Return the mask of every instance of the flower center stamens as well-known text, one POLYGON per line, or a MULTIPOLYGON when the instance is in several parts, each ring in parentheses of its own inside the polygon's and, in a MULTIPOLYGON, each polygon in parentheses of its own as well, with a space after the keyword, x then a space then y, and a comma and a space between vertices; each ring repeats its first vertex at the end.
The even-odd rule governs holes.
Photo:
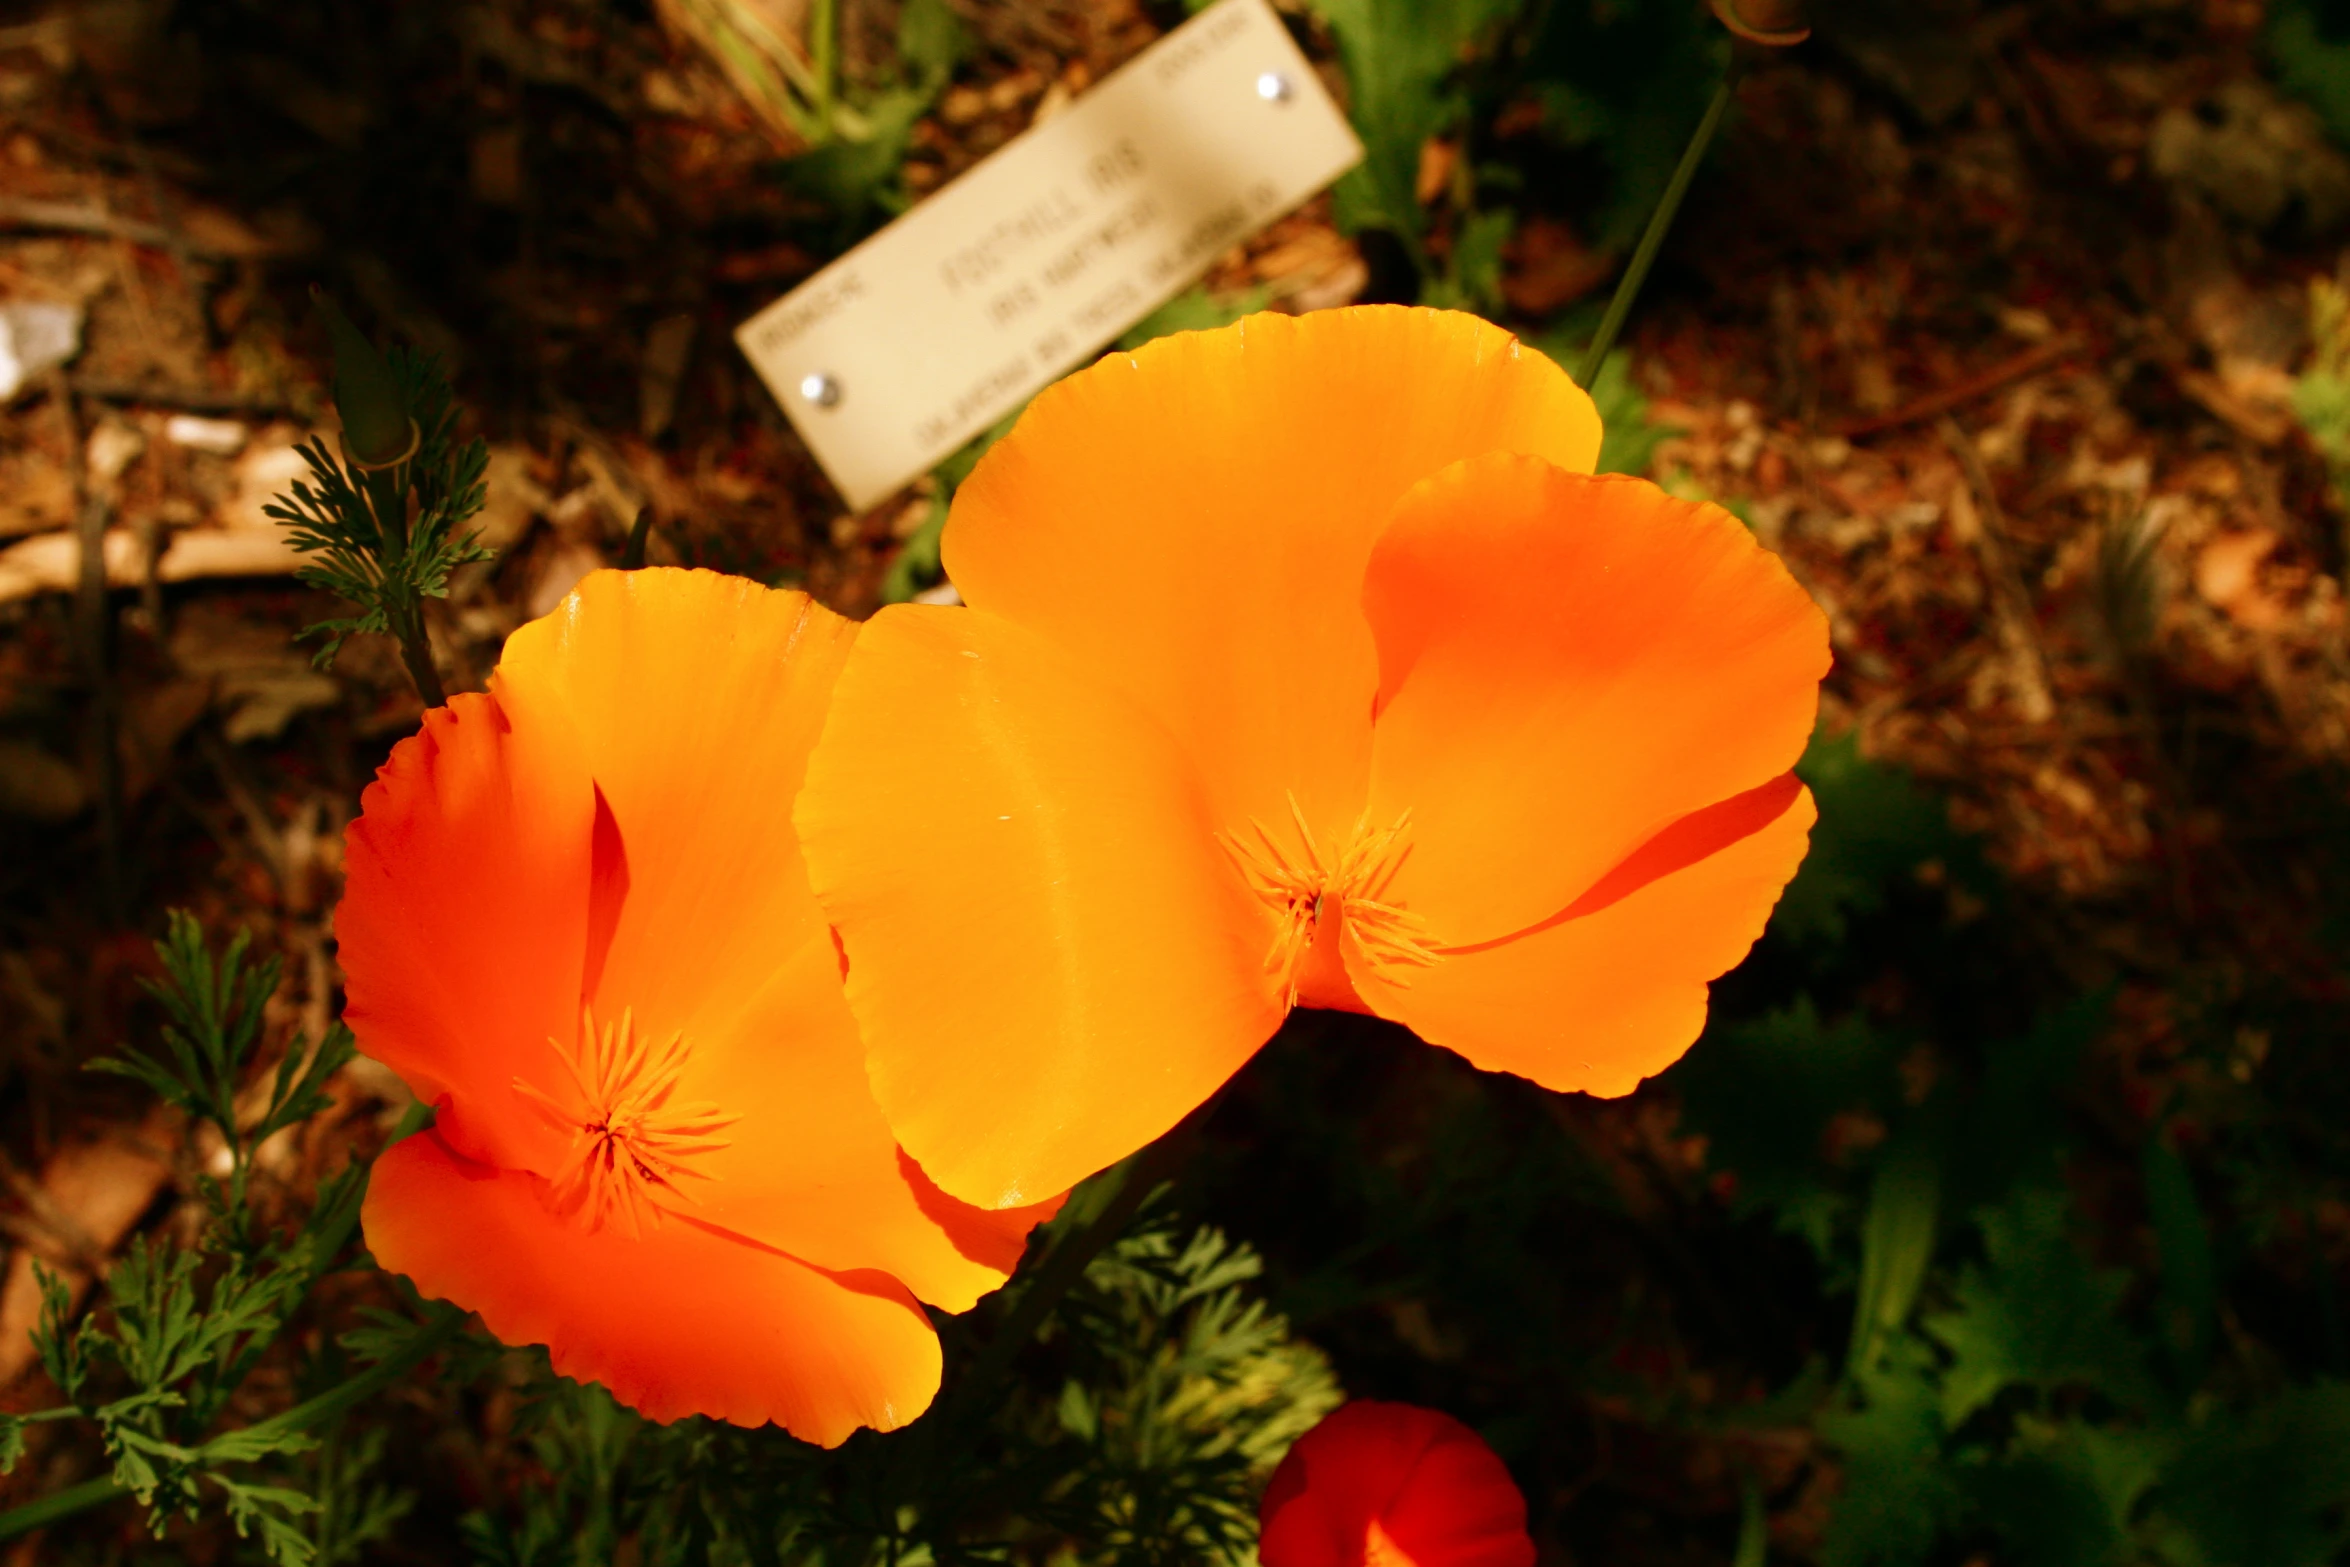
POLYGON ((599 1031, 591 1010, 584 1005, 577 1049, 549 1036, 575 1094, 570 1104, 517 1077, 512 1085, 551 1123, 571 1136, 566 1162, 549 1183, 557 1212, 582 1220, 592 1233, 616 1221, 632 1239, 663 1220, 660 1197, 695 1201, 678 1183, 682 1179, 709 1179, 692 1165, 700 1157, 730 1145, 717 1135, 740 1119, 711 1104, 671 1105, 689 1053, 679 1032, 657 1046, 634 1028, 632 1010, 599 1031))
MULTIPOLYGON (((1238 833, 1219 832, 1218 839, 1238 863, 1254 891, 1275 908, 1279 923, 1265 962, 1266 971, 1281 980, 1287 1005, 1296 1005, 1301 976, 1322 915, 1334 899, 1343 932, 1375 968, 1424 967, 1436 962, 1438 944, 1423 921, 1389 897, 1389 887, 1408 851, 1408 808, 1390 827, 1374 827, 1366 810, 1326 862, 1294 792, 1288 797, 1292 821, 1302 854, 1293 856, 1259 819, 1249 819, 1254 841, 1238 833)), ((1385 977, 1400 987, 1409 983, 1392 973, 1385 977)))

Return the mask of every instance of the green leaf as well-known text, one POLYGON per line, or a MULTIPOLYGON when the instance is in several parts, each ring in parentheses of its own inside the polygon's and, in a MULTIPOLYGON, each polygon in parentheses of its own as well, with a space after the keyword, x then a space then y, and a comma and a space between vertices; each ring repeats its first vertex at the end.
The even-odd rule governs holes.
POLYGON ((315 1554, 309 1536, 297 1521, 318 1505, 308 1496, 288 1488, 244 1483, 217 1474, 212 1478, 226 1498, 228 1516, 241 1539, 257 1533, 270 1560, 280 1567, 309 1567, 315 1554))
POLYGON ((2062 1093, 2074 1078, 2088 1048, 2110 1019, 2110 994, 2100 992, 2078 998, 2038 1019, 2028 1032, 1995 1042, 1986 1049, 1982 1076, 1961 1114, 1947 1170, 1953 1206, 1966 1211, 2003 1201, 2018 1181, 2049 1185, 2058 1179, 2057 1155, 2067 1139, 2062 1093))
POLYGON ((1559 146, 1596 155, 1606 176, 1600 199, 1578 217, 1601 248, 1628 251, 1670 180, 1699 113, 1722 76, 1730 39, 1701 6, 1600 0, 1553 0, 1526 51, 1524 71, 1534 99, 1543 106, 1545 132, 1559 146))
POLYGON ((1194 286, 1168 300, 1120 336, 1116 346, 1120 351, 1131 351, 1161 337, 1187 331, 1218 329, 1263 309, 1269 295, 1264 287, 1249 289, 1236 296, 1222 297, 1211 295, 1204 287, 1194 286))
POLYGON ((1502 294, 1503 248, 1515 229, 1517 215, 1506 207, 1470 213, 1457 226, 1443 276, 1423 288, 1422 302, 1433 307, 1465 310, 1495 316, 1505 306, 1502 294))
POLYGON ((927 99, 936 95, 974 46, 968 27, 945 0, 908 0, 898 15, 897 52, 916 89, 927 99))
POLYGON ((2210 1234, 2187 1165, 2159 1126, 2148 1138, 2142 1162, 2150 1218, 2156 1239, 2160 1264, 2159 1335, 2189 1382, 2199 1380, 2214 1336, 2220 1284, 2210 1234))
POLYGON ((1421 145, 1452 128, 1466 111, 1466 100, 1449 86, 1466 52, 1496 26, 1519 13, 1520 0, 1315 0, 1315 7, 1333 29, 1350 90, 1349 115, 1365 147, 1365 161, 1339 181, 1335 196, 1340 223, 1349 229, 1384 228, 1405 239, 1416 255, 1425 223, 1416 192, 1421 145))
POLYGON ((346 1567, 361 1560, 366 1546, 389 1541, 393 1526, 413 1509, 413 1495, 374 1482, 373 1475, 380 1466, 391 1433, 377 1425, 355 1434, 347 1431, 333 1434, 321 1446, 309 1478, 315 1504, 307 1531, 316 1567, 346 1567))
POLYGON ((1910 1333, 1890 1337, 1875 1365, 1857 1367, 1851 1381, 1856 1402, 1824 1413, 1817 1423, 1820 1436, 1843 1455, 1843 1485, 1832 1512, 1820 1554, 1822 1567, 1911 1567, 1925 1558, 1944 1526, 1961 1508, 1962 1494, 1942 1454, 1943 1427, 1939 1415, 1932 1349, 1910 1333))
POLYGON ((78 1332, 70 1327, 75 1300, 71 1286, 36 1257, 31 1265, 42 1299, 40 1318, 32 1339, 44 1370, 67 1399, 78 1402, 88 1375, 93 1340, 91 1323, 85 1322, 78 1332))
POLYGON ((1796 1211, 1798 1227, 1824 1256, 1829 1246, 1828 1222, 1839 1203, 1827 1184, 1835 1174, 1822 1151, 1823 1137, 1831 1120, 1841 1112, 1893 1105, 1899 1096, 1896 1066, 1904 1042, 1886 1037, 1858 1013, 1829 1025, 1820 1018, 1809 996, 1792 1006, 1750 1021, 1717 1025, 1664 1078, 1680 1094, 1685 1127, 1706 1136, 1709 1165, 1735 1174, 1737 1209, 1796 1211))
POLYGON ((325 1086, 330 1078, 357 1055, 355 1041, 349 1030, 339 1022, 330 1027, 315 1050, 305 1050, 299 1037, 290 1044, 273 1082, 270 1100, 264 1115, 246 1135, 246 1141, 256 1146, 277 1132, 308 1119, 334 1103, 325 1086))
POLYGON ((1907 1321, 1931 1263, 1938 1232, 1942 1184, 1941 1148, 1929 1127, 1913 1119, 1878 1162, 1862 1226, 1862 1253, 1848 1367, 1856 1369, 1873 1364, 1883 1343, 1907 1321))
POLYGON ((1602 422, 1603 437, 1595 472, 1648 476, 1653 466, 1655 450, 1666 440, 1683 432, 1678 428, 1651 420, 1649 400, 1632 378, 1630 351, 1619 347, 1608 354, 1589 389, 1602 422))
POLYGON ((2159 1556, 2177 1567, 2331 1567, 2350 1538, 2344 1511, 2350 1508, 2350 1384, 2328 1381, 2294 1390, 2241 1416, 2219 1410, 2187 1439, 2154 1494, 2150 1535, 2159 1556))
POLYGON ((1814 792, 1820 814, 1805 861, 1774 912, 1771 925, 1774 935, 1808 945, 1831 947, 1843 941, 1853 920, 1883 908, 1888 887, 1897 877, 1913 877, 1931 860, 1951 868, 1963 846, 1940 801, 1916 788, 1903 774, 1862 759, 1854 731, 1816 734, 1795 770, 1814 792))
POLYGON ((2070 1420, 2059 1425, 2027 1422, 2007 1452, 1966 1472, 1964 1482, 1972 1507, 2008 1544, 2007 1558, 2027 1567, 2112 1567, 2138 1560, 2131 1523, 2138 1501, 2155 1481, 2173 1445, 2163 1433, 2110 1428, 2070 1420))
POLYGON ((373 465, 397 461, 409 448, 412 436, 411 411, 405 391, 388 361, 325 292, 313 295, 327 323, 333 346, 335 404, 342 424, 345 449, 358 462, 373 465))
POLYGON ((902 603, 937 583, 942 576, 941 545, 954 491, 968 475, 986 451, 1015 425, 1022 410, 1014 410, 933 470, 934 489, 929 513, 915 532, 906 539, 883 581, 882 596, 884 603, 902 603))
POLYGON ((21 1459, 25 1451, 24 1419, 11 1414, 0 1414, 0 1476, 9 1473, 21 1459))
POLYGON ((2094 1268, 2067 1233, 2071 1202, 2061 1189, 2025 1185, 2002 1205, 1979 1213, 1986 1260, 1962 1271, 1949 1308, 1927 1318, 1925 1329, 1951 1353, 1942 1393, 1942 1418, 1954 1429, 2008 1388, 2019 1385, 2046 1393, 2073 1386, 2088 1388, 2126 1407, 2144 1407, 2154 1401, 2142 1347, 2116 1313, 2128 1283, 2126 1275, 2094 1268))
POLYGON ((2316 108, 2335 141, 2350 147, 2350 27, 2345 27, 2342 9, 2323 0, 2272 0, 2268 8, 2268 51, 2281 85, 2316 108))

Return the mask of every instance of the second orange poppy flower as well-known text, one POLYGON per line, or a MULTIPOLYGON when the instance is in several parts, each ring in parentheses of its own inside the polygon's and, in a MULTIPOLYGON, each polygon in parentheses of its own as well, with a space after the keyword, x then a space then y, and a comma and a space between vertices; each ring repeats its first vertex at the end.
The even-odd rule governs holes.
POLYGON ((1560 1088, 1620 1095, 1679 1056, 1703 1025, 1708 983, 1746 953, 1804 853, 1814 808, 1794 776, 1829 660, 1824 616, 1730 515, 1629 478, 1590 476, 1601 433, 1591 399, 1552 363, 1469 315, 1370 306, 1176 336, 1077 373, 1041 396, 959 492, 943 548, 968 608, 892 607, 867 624, 846 661, 795 814, 816 895, 841 940, 875 1094, 898 1140, 948 1193, 984 1207, 1013 1207, 1061 1190, 1159 1135, 1215 1090, 1299 1004, 1377 1013, 1482 1065, 1560 1088))

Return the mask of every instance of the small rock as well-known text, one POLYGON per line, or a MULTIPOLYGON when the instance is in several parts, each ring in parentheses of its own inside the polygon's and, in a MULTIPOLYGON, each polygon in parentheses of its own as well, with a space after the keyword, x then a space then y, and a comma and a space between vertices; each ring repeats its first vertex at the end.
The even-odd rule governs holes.
POLYGON ((0 402, 12 398, 35 378, 69 361, 80 351, 83 313, 79 306, 33 301, 20 301, 0 305, 0 402))
POLYGON ((233 456, 244 447, 249 433, 245 425, 237 421, 186 414, 174 414, 165 422, 164 431, 166 440, 178 446, 219 456, 233 456))

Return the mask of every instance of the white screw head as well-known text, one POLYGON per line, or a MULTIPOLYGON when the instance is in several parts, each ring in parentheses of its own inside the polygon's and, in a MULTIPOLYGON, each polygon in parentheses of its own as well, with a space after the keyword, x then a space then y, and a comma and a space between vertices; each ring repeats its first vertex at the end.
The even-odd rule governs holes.
POLYGON ((814 371, 803 378, 799 386, 800 395, 809 403, 820 408, 831 408, 841 401, 842 389, 837 379, 828 373, 814 371))
POLYGON ((1294 88, 1287 75, 1274 71, 1267 71, 1256 77, 1255 88, 1258 96, 1269 103, 1282 104, 1289 102, 1294 93, 1294 88))

